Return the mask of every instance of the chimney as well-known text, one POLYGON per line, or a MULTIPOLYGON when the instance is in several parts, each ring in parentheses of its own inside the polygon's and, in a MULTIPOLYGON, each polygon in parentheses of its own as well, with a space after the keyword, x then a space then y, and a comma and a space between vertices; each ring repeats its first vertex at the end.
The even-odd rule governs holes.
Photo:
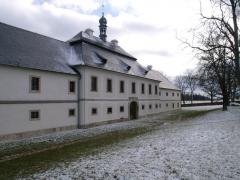
POLYGON ((115 38, 114 40, 111 40, 111 46, 114 48, 118 47, 118 42, 115 38))
POLYGON ((152 70, 152 65, 148 65, 147 68, 148 71, 152 70))
POLYGON ((94 32, 92 29, 88 28, 85 30, 86 35, 87 33, 89 37, 92 37, 93 36, 93 32, 94 32))

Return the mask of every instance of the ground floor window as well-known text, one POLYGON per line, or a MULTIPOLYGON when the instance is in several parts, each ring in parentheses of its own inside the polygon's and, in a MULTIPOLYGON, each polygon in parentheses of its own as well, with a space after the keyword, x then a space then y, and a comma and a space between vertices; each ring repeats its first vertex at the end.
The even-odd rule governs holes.
POLYGON ((30 120, 34 121, 35 120, 40 120, 40 111, 38 110, 31 110, 30 113, 30 120))
POLYGON ((75 116, 75 109, 69 109, 69 117, 71 117, 75 116))
POLYGON ((145 105, 142 105, 142 110, 146 109, 145 108, 145 105))
POLYGON ((91 111, 92 115, 96 115, 97 113, 97 108, 92 108, 92 113, 91 111))
POLYGON ((112 107, 108 107, 107 110, 107 114, 112 114, 112 107))
POLYGON ((120 106, 120 112, 124 112, 124 106, 120 106))
POLYGON ((174 109, 175 108, 175 104, 173 102, 172 104, 172 108, 174 109))
POLYGON ((150 103, 149 108, 150 109, 152 109, 152 105, 150 103))

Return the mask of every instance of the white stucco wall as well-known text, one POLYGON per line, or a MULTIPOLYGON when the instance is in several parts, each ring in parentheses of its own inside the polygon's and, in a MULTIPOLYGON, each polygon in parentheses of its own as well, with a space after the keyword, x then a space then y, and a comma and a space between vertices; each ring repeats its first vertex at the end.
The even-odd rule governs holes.
POLYGON ((25 132, 53 128, 69 126, 77 126, 78 123, 77 118, 77 87, 78 77, 73 75, 64 74, 28 69, 17 68, 8 66, 0 66, 0 131, 0 135, 25 132), (30 76, 38 76, 41 80, 41 89, 39 93, 31 93, 29 89, 30 85, 30 76), (30 110, 40 110, 40 119, 36 121, 30 121, 30 110), (68 85, 70 80, 72 81, 76 81, 76 93, 71 95, 68 91, 68 85), (68 117, 69 109, 75 108, 75 117, 68 117))
POLYGON ((180 96, 177 96, 175 90, 171 90, 161 89, 161 96, 159 96, 159 82, 152 80, 138 77, 100 69, 89 67, 80 67, 77 69, 81 72, 81 77, 80 86, 85 88, 81 88, 80 97, 81 101, 80 108, 81 116, 80 121, 82 125, 85 125, 97 122, 129 118, 129 98, 137 98, 139 109, 139 116, 142 116, 177 109, 177 103, 180 102, 180 96), (91 77, 95 75, 98 79, 98 92, 91 92, 91 77), (112 92, 107 92, 107 79, 112 79, 112 92), (124 93, 120 93, 120 82, 122 79, 125 83, 125 89, 124 93), (132 82, 136 82, 136 93, 132 95, 131 86, 132 82), (141 86, 143 82, 145 85, 145 94, 141 94, 141 86), (98 112, 96 115, 92 115, 92 108, 97 108, 98 112), (113 114, 107 114, 107 108, 112 107, 113 114), (152 93, 150 96, 148 89, 149 84, 153 85, 152 86, 152 93), (166 97, 162 94, 166 91, 169 91, 169 95, 170 96, 166 97), (124 112, 120 114, 120 106, 124 106, 124 112), (155 86, 157 86, 158 91, 155 95, 155 86), (176 96, 172 97, 172 92, 174 92, 176 96), (153 105, 151 109, 149 109, 149 104, 153 105), (142 105, 144 105, 146 109, 142 110, 142 105), (173 109, 172 105, 173 102, 175 104, 173 109), (166 102, 169 104, 166 108, 166 102), (156 104, 159 106, 156 108, 156 104))

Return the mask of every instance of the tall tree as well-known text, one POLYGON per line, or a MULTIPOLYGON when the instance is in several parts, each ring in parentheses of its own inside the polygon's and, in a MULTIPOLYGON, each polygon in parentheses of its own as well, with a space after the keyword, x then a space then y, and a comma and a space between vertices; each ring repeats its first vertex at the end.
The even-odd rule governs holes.
POLYGON ((181 90, 181 99, 183 102, 184 105, 185 103, 185 97, 187 88, 186 77, 187 76, 177 76, 174 81, 175 85, 181 90))

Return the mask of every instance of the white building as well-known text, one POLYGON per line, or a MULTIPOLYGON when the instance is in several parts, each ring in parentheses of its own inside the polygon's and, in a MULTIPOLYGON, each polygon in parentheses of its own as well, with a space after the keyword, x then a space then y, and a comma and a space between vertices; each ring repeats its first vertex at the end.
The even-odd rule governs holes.
POLYGON ((78 34, 70 40, 66 42, 61 41, 38 34, 4 24, 0 22, 0 139, 20 137, 76 128, 104 123, 111 121, 127 120, 171 110, 175 110, 180 108, 180 91, 175 87, 159 72, 152 70, 150 66, 146 68, 137 63, 137 59, 126 52, 119 46, 116 40, 109 42, 106 41, 106 20, 104 16, 100 20, 100 38, 93 35, 93 31, 89 29, 78 34))

